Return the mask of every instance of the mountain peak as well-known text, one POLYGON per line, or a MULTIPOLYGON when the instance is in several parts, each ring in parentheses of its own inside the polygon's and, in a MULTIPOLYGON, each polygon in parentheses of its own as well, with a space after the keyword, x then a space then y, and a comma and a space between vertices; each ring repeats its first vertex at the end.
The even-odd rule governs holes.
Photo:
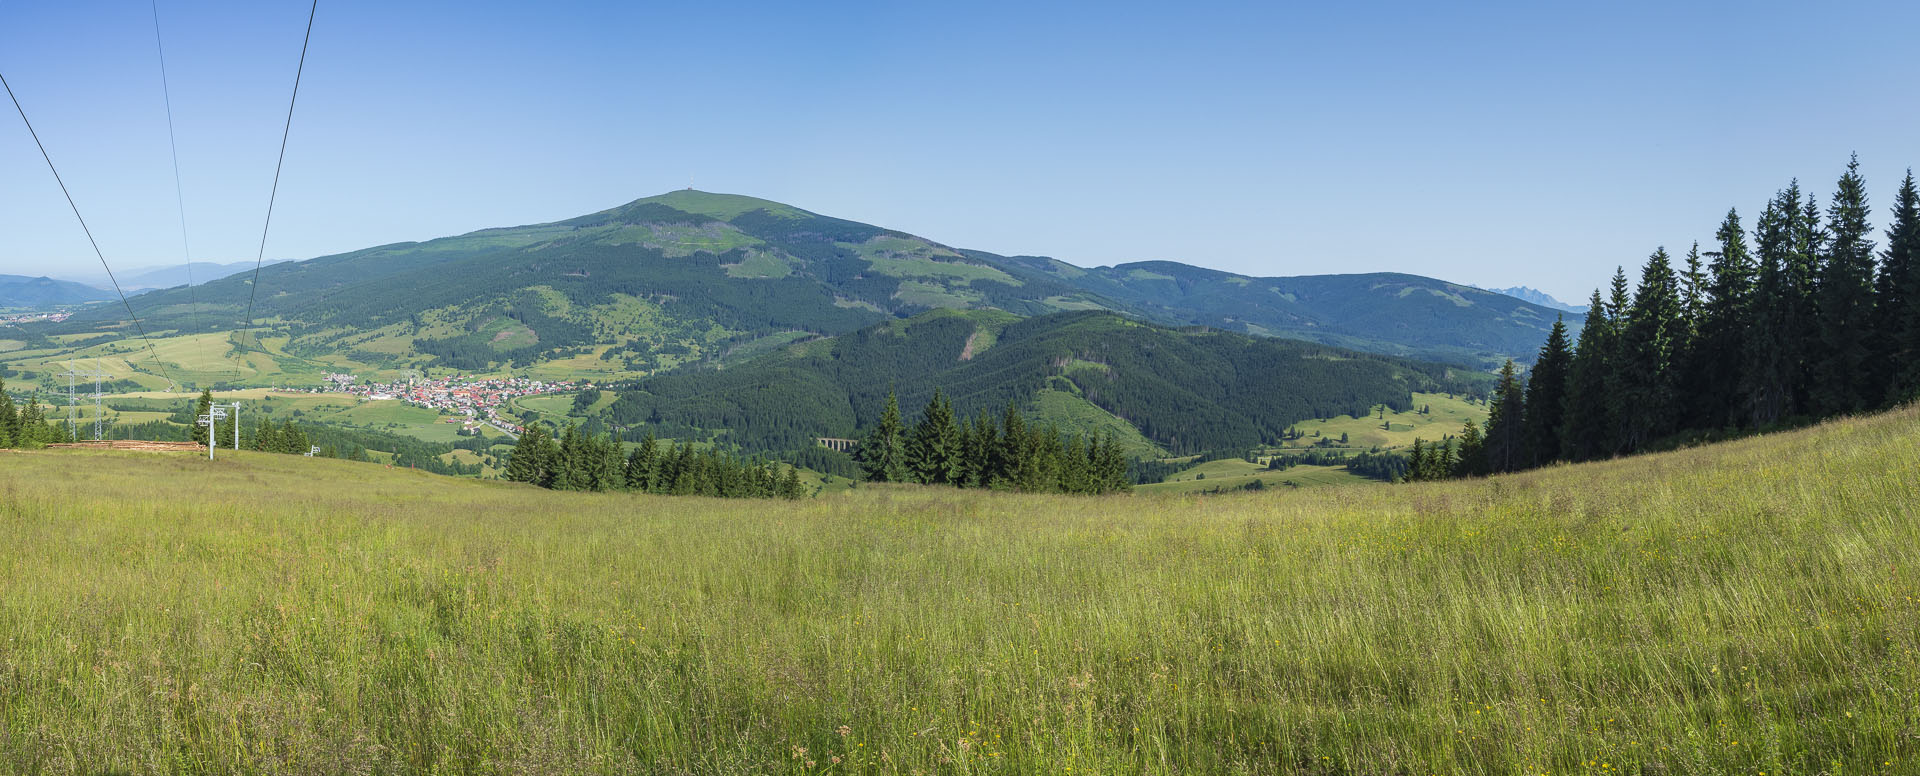
POLYGON ((622 209, 651 204, 657 204, 692 214, 705 216, 725 221, 755 210, 766 210, 775 215, 786 216, 806 215, 806 211, 781 203, 749 196, 701 191, 689 188, 640 199, 627 204, 622 209))

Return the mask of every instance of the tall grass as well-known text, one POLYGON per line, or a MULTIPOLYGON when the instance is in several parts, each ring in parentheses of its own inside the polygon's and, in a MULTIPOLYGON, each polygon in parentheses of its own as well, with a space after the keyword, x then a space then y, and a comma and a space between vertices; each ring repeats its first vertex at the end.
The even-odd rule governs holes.
POLYGON ((1220 496, 1044 497, 878 487, 797 504, 556 493, 322 460, 244 454, 220 460, 66 451, 0 455, 0 773, 787 773, 1826 774, 1920 773, 1920 411, 1910 410, 1728 445, 1481 481, 1220 496))

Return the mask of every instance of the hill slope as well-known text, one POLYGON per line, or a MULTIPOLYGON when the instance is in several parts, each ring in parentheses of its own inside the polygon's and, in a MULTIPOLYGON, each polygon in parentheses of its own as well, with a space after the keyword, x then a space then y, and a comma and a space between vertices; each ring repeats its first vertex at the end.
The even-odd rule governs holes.
POLYGON ((1240 449, 1271 442, 1296 421, 1349 413, 1360 416, 1377 404, 1407 409, 1414 390, 1463 389, 1468 378, 1443 365, 1416 363, 1289 340, 1253 337, 1215 330, 1175 330, 1100 311, 1062 313, 1026 319, 995 311, 941 311, 889 322, 835 338, 802 343, 722 370, 687 370, 642 380, 611 407, 614 420, 621 424, 662 423, 670 435, 686 429, 727 429, 726 439, 758 450, 811 445, 813 436, 849 436, 878 418, 888 390, 898 390, 904 413, 916 413, 939 387, 962 413, 997 412, 1010 400, 1076 431, 1127 428, 1167 450, 1240 449))
POLYGON ((796 504, 542 491, 333 461, 245 453, 213 464, 187 456, 0 452, 0 590, 0 772, 168 772, 182 762, 211 773, 696 773, 879 772, 1106 773, 1911 773, 1920 679, 1920 411, 1911 410, 1694 450, 1475 481, 1213 497, 1056 497, 881 486, 796 504))
POLYGON ((109 300, 114 298, 112 293, 73 282, 52 279, 47 277, 32 277, 13 275, 0 275, 0 308, 22 308, 37 309, 109 300))

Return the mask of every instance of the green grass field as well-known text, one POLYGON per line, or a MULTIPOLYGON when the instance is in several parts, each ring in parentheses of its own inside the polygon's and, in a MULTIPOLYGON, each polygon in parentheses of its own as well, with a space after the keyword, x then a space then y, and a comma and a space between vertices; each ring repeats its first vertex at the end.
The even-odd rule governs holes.
POLYGON ((1249 463, 1238 457, 1207 462, 1181 472, 1166 481, 1137 487, 1143 492, 1187 493, 1230 490, 1246 487, 1258 480, 1265 488, 1286 488, 1380 484, 1381 482, 1350 473, 1342 466, 1319 466, 1297 465, 1284 470, 1269 470, 1262 464, 1249 463))
POLYGON ((1205 496, 1174 493, 1079 499, 872 485, 797 504, 553 492, 327 460, 240 453, 210 464, 191 455, 0 451, 0 769, 4 773, 315 773, 1910 774, 1920 766, 1920 409, 1891 414, 1693 450, 1476 481, 1205 496))
POLYGON ((1465 421, 1485 423, 1489 411, 1485 403, 1477 403, 1444 394, 1412 393, 1413 411, 1403 413, 1386 410, 1384 419, 1377 413, 1361 418, 1344 415, 1333 418, 1298 422, 1293 426, 1307 436, 1286 443, 1286 449, 1310 447, 1323 438, 1338 440, 1343 433, 1349 435, 1346 445, 1336 445, 1338 449, 1368 450, 1374 447, 1397 448, 1410 446, 1416 437, 1432 443, 1448 435, 1458 436, 1465 421), (1422 408, 1430 408, 1429 413, 1418 412, 1422 408), (1390 428, 1382 429, 1382 422, 1389 424, 1390 428))

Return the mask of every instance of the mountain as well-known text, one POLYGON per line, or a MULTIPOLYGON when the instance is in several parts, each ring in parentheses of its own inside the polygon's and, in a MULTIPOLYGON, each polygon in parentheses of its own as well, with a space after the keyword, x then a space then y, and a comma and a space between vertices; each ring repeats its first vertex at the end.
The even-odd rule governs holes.
MULTIPOLYGON (((1290 337, 1387 354, 1488 365, 1509 357, 1530 362, 1560 311, 1479 289, 1415 275, 1380 273, 1258 278, 1166 261, 1142 262, 1086 269, 1048 258, 1023 256, 1002 258, 1119 302, 1144 315, 1163 322, 1200 325, 1260 335, 1290 337)), ((1577 331, 1579 320, 1568 322, 1577 331)))
POLYGON ((1542 291, 1524 286, 1513 286, 1515 287, 1487 289, 1492 292, 1502 294, 1550 308, 1584 316, 1587 310, 1586 306, 1575 306, 1560 301, 1556 298, 1542 291))
POLYGON ((0 275, 0 308, 27 308, 34 309, 110 300, 114 298, 112 293, 93 288, 77 283, 43 277, 32 277, 13 275, 0 275))
MULTIPOLYGON (((189 265, 162 266, 137 268, 120 278, 122 288, 128 291, 168 288, 186 285, 190 282, 196 285, 255 270, 255 262, 242 261, 229 263, 194 262, 189 265)), ((270 266, 290 261, 284 259, 265 262, 263 266, 270 266)), ((107 282, 102 278, 101 283, 107 282)))
POLYGON ((747 449, 788 449, 811 446, 815 437, 854 437, 879 416, 888 391, 897 391, 904 414, 915 414, 939 388, 963 415, 999 411, 1011 400, 1039 417, 1076 430, 1111 430, 1135 447, 1188 453, 1206 449, 1236 450, 1276 441, 1295 421, 1346 414, 1360 417, 1376 404, 1408 409, 1412 390, 1466 390, 1478 373, 1287 339, 1257 337, 1210 329, 1163 327, 1106 311, 1058 313, 1023 319, 1005 312, 941 310, 867 327, 842 336, 798 343, 720 370, 684 369, 638 381, 609 407, 610 421, 619 426, 649 425, 671 436, 703 436, 710 432, 747 449))
MULTIPOLYGON (((767 200, 686 190, 639 200, 594 214, 552 223, 493 229, 419 243, 399 243, 263 269, 253 314, 286 336, 285 352, 303 358, 349 357, 354 363, 391 367, 424 365, 479 370, 561 363, 602 376, 641 376, 687 364, 737 361, 799 339, 834 335, 935 309, 993 309, 1024 316, 1100 308, 1171 325, 1208 325, 1246 333, 1295 337, 1362 350, 1483 365, 1536 351, 1555 312, 1503 296, 1411 275, 1345 275, 1259 279, 1161 261, 1086 270, 1050 259, 958 250, 914 235, 821 215, 767 200)), ((206 282, 191 295, 179 288, 143 293, 134 303, 151 331, 227 332, 245 323, 252 273, 206 282)), ((104 311, 66 323, 67 331, 97 330, 118 320, 104 311)))

